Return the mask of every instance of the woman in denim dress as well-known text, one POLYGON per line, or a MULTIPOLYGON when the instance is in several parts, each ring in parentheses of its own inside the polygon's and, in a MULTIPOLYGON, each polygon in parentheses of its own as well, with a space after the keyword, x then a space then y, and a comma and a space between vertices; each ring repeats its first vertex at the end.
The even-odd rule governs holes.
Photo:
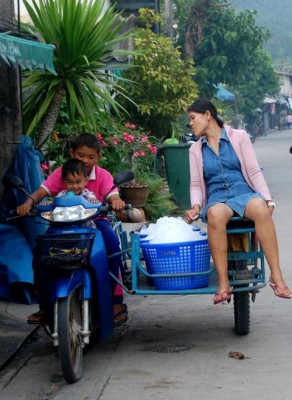
POLYGON ((218 289, 213 301, 214 305, 231 299, 231 289, 228 278, 226 225, 233 216, 245 217, 254 222, 257 235, 265 254, 271 272, 269 283, 277 296, 288 299, 292 298, 292 293, 283 280, 279 262, 279 254, 276 234, 272 216, 275 205, 272 199, 262 172, 259 166, 248 134, 242 130, 236 130, 224 125, 217 113, 215 106, 208 99, 197 99, 188 110, 191 129, 200 140, 192 145, 190 149, 190 169, 191 181, 190 188, 192 209, 186 212, 186 222, 191 223, 200 212, 203 220, 207 224, 209 245, 218 276, 218 289))

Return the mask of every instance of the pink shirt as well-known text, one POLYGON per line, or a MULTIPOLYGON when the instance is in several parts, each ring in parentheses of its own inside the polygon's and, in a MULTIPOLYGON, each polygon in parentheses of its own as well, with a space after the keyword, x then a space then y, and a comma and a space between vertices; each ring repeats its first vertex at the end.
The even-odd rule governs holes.
MULTIPOLYGON (((255 191, 261 193, 266 200, 271 200, 272 198, 262 172, 257 161, 253 146, 247 133, 243 130, 236 130, 228 126, 224 126, 232 146, 240 162, 243 176, 250 187, 255 191)), ((190 171, 190 188, 191 206, 197 204, 203 207, 205 206, 207 193, 206 186, 203 175, 202 141, 200 140, 191 146, 189 151, 190 171)))
MULTIPOLYGON (((117 188, 111 191, 113 184, 113 178, 111 174, 106 170, 98 166, 94 166, 91 172, 87 183, 86 188, 91 191, 95 194, 97 199, 102 202, 104 200, 105 196, 110 197, 110 195, 119 193, 117 188)), ((42 183, 41 187, 45 189, 49 196, 54 196, 58 194, 62 190, 66 189, 62 182, 61 171, 61 167, 59 167, 42 183)))

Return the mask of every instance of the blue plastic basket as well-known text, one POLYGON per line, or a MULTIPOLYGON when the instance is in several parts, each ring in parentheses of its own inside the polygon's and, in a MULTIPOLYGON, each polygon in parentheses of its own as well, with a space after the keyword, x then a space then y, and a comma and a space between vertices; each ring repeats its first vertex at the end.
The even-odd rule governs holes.
MULTIPOLYGON (((141 246, 147 269, 150 274, 172 274, 198 272, 207 272, 210 268, 210 252, 207 240, 198 240, 200 241, 164 244, 149 244, 145 243, 141 246)), ((154 278, 154 284, 156 289, 161 290, 173 290, 199 288, 208 286, 209 278, 209 274, 202 275, 179 277, 170 277, 154 278)))

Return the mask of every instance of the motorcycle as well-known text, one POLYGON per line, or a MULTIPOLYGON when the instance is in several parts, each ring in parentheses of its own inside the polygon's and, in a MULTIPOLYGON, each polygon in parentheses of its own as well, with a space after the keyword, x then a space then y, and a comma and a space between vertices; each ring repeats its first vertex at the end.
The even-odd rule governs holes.
MULTIPOLYGON (((90 342, 90 338, 104 340, 112 334, 113 328, 112 294, 108 261, 104 242, 100 231, 91 225, 92 218, 105 217, 112 212, 108 203, 91 203, 81 196, 69 195, 56 197, 52 204, 34 206, 30 216, 38 216, 49 222, 49 227, 45 234, 36 238, 37 243, 34 253, 34 264, 39 272, 37 277, 39 294, 45 314, 44 329, 53 340, 54 346, 58 346, 60 359, 64 378, 69 383, 74 383, 82 377, 83 367, 83 348, 90 342)), ((21 180, 14 176, 4 176, 3 185, 8 188, 21 190, 28 196, 21 180)), ((133 173, 129 171, 123 171, 116 176, 111 191, 116 187, 133 180, 133 173)), ((6 219, 21 218, 15 215, 6 219)))

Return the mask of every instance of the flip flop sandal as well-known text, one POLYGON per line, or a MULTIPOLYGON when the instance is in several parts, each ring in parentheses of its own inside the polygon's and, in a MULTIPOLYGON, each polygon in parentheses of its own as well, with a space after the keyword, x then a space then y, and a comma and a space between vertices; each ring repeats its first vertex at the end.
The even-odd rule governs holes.
POLYGON ((128 320, 128 311, 127 306, 126 304, 122 304, 122 308, 120 312, 114 314, 113 318, 114 326, 119 326, 126 323, 128 320), (123 315, 126 316, 123 319, 115 321, 116 318, 123 315))
POLYGON ((229 303, 231 299, 231 294, 229 292, 225 291, 221 293, 216 293, 213 300, 213 304, 216 305, 222 303, 226 301, 229 303))
POLYGON ((40 310, 32 314, 28 317, 27 322, 29 324, 43 324, 45 321, 45 312, 44 310, 40 310))
POLYGON ((290 289, 286 286, 282 288, 281 288, 277 285, 270 281, 269 280, 269 284, 272 289, 273 290, 275 295, 281 298, 287 299, 291 299, 292 295, 291 293, 286 295, 283 292, 288 289, 288 290, 290 289))

